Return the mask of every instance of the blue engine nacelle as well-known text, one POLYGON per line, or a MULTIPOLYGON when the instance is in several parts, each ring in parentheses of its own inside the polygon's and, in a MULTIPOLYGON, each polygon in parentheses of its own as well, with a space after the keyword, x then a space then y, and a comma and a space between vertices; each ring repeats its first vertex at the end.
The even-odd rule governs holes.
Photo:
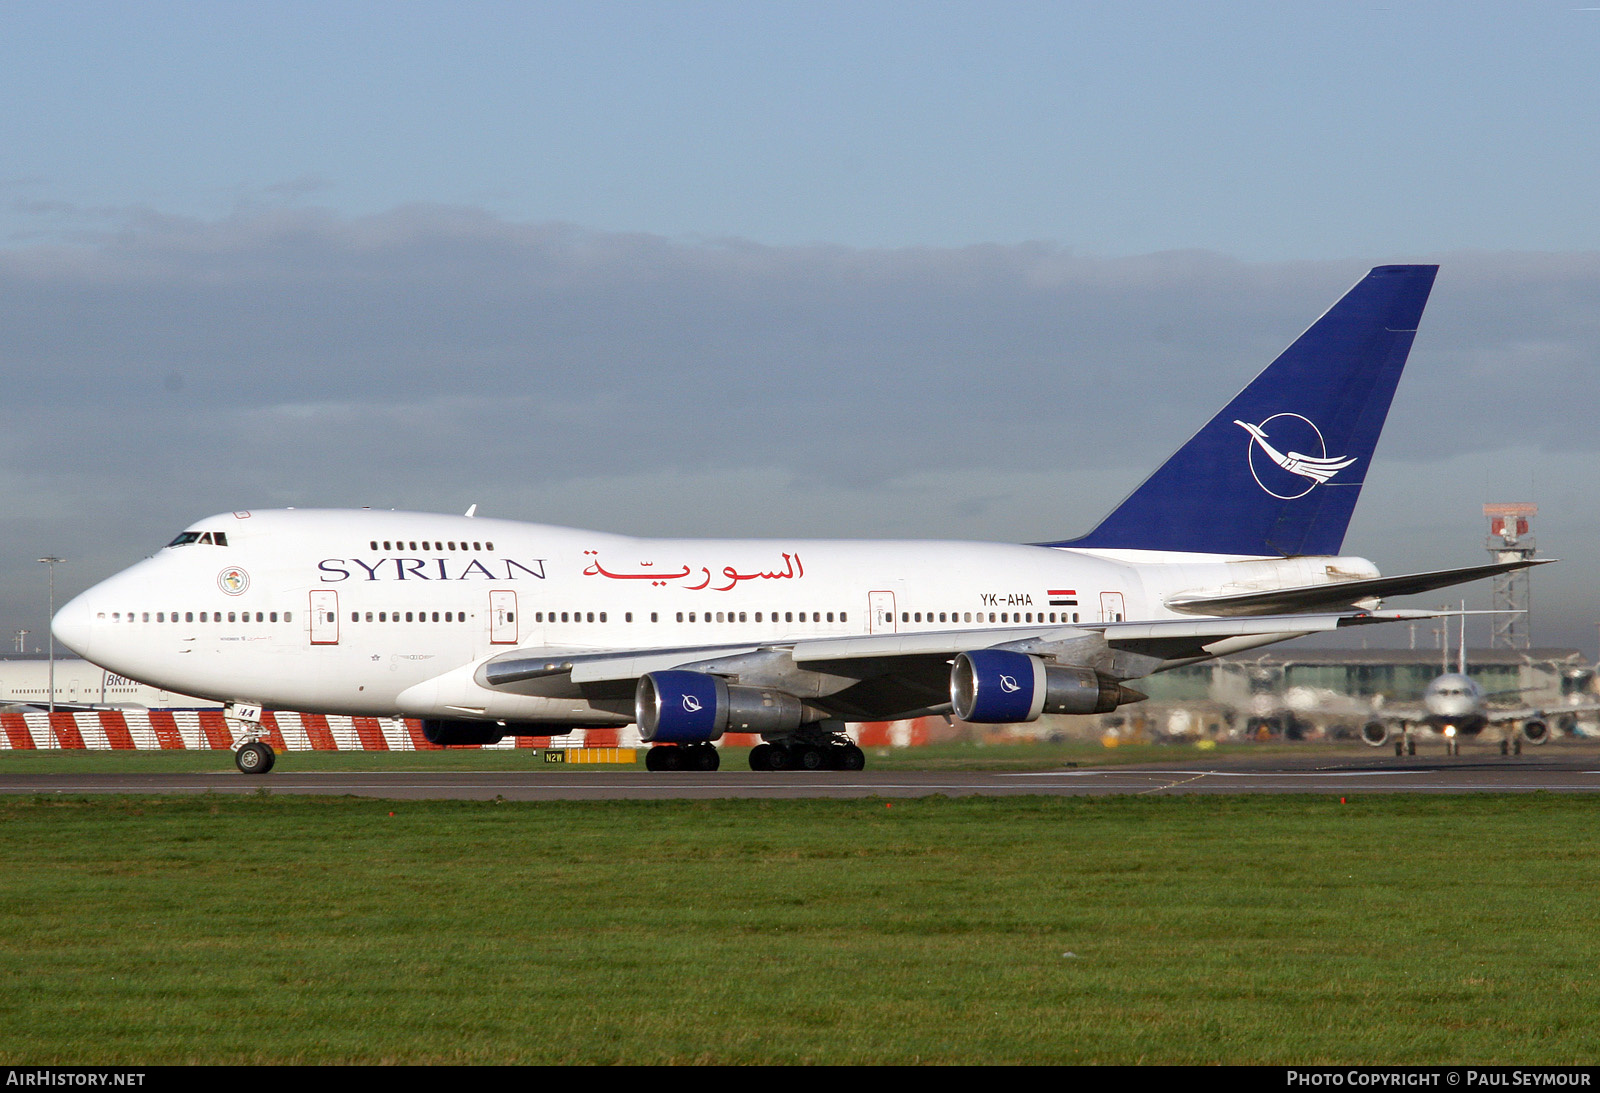
POLYGON ((1087 714, 1108 712, 1125 703, 1139 701, 1147 697, 1087 668, 1046 664, 1042 658, 1009 650, 988 649, 962 653, 954 660, 951 677, 951 698, 956 715, 964 721, 979 723, 1018 723, 1035 721, 1042 713, 1087 714))
POLYGON ((648 673, 640 678, 636 691, 636 721, 642 740, 649 743, 699 743, 717 740, 727 731, 783 736, 799 728, 804 715, 804 705, 793 695, 771 689, 731 685, 722 677, 684 669, 648 673))

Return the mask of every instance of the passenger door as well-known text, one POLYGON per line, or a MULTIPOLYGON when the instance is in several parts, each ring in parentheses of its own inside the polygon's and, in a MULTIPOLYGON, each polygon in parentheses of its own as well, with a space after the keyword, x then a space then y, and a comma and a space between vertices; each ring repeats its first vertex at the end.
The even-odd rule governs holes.
POLYGON ((897 632, 895 613, 895 594, 889 591, 869 592, 869 634, 897 632))
POLYGON ((339 641, 338 602, 337 592, 332 590, 314 590, 309 593, 310 599, 310 644, 315 645, 337 645, 339 641))
POLYGON ((515 590, 495 590, 490 592, 490 644, 516 644, 518 629, 516 619, 517 602, 515 590))

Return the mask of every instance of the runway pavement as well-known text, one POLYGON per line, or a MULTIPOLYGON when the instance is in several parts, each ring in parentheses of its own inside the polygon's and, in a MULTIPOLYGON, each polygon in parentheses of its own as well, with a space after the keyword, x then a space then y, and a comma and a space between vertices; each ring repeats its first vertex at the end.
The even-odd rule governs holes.
POLYGON ((1600 792, 1600 755, 1565 753, 1504 758, 1351 758, 1265 755, 1238 760, 1063 769, 1041 772, 874 771, 776 774, 734 769, 710 773, 628 771, 428 772, 294 772, 287 762, 267 776, 248 776, 232 772, 177 774, 0 774, 0 794, 145 794, 252 793, 265 789, 273 793, 358 796, 392 799, 474 799, 543 800, 914 797, 936 795, 1100 795, 1302 793, 1347 795, 1369 793, 1600 792))

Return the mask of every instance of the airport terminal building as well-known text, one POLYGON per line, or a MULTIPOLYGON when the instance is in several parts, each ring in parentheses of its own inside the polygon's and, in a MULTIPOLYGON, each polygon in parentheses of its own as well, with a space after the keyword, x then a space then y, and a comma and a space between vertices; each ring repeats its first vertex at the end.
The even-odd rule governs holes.
MULTIPOLYGON (((1438 650, 1294 649, 1281 647, 1271 652, 1243 654, 1157 674, 1138 682, 1150 700, 1097 719, 1099 729, 1152 739, 1179 736, 1225 739, 1354 739, 1364 721, 1385 704, 1417 704, 1432 679, 1457 669, 1453 654, 1448 664, 1438 650)), ((1595 696, 1595 667, 1579 650, 1564 648, 1467 650, 1467 672, 1497 703, 1509 706, 1543 705, 1550 707, 1595 696)), ((1557 737, 1600 731, 1593 713, 1556 718, 1551 727, 1557 737)))

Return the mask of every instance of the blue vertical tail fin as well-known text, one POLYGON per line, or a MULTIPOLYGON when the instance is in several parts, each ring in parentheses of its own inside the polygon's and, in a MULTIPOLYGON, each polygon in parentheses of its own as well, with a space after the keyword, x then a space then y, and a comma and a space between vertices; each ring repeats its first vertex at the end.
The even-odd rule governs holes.
POLYGON ((1143 549, 1254 556, 1337 555, 1438 269, 1431 264, 1375 267, 1087 536, 1044 546, 1143 549))

